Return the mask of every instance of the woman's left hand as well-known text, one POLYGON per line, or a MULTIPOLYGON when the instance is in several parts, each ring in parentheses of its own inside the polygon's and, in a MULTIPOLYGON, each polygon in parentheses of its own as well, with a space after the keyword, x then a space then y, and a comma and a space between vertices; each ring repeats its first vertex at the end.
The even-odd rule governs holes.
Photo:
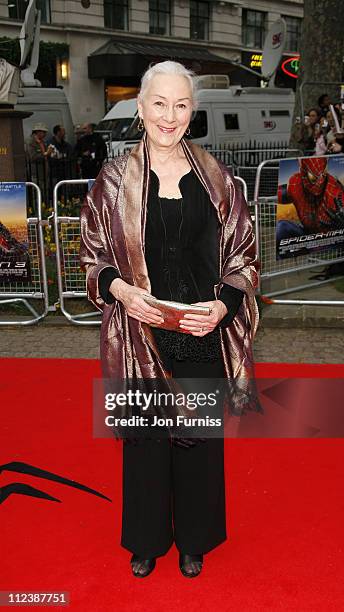
POLYGON ((179 320, 179 325, 182 330, 190 333, 195 336, 202 337, 213 331, 218 324, 224 317, 228 313, 227 308, 221 300, 214 300, 216 301, 199 302, 194 305, 207 306, 210 308, 210 315, 196 314, 185 314, 183 319, 179 320))

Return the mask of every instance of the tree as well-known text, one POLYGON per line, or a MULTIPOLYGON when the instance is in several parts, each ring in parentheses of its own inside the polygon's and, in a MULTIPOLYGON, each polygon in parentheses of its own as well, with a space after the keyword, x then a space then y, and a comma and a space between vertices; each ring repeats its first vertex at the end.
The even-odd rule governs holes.
POLYGON ((344 11, 343 0, 304 0, 304 15, 300 48, 300 70, 297 86, 293 125, 290 143, 291 147, 298 146, 295 140, 297 128, 296 118, 301 116, 302 109, 301 100, 302 94, 304 111, 316 106, 319 96, 324 93, 328 93, 333 101, 338 101, 340 97, 340 89, 339 84, 342 80, 343 74, 344 34, 344 11), (337 82, 337 86, 326 85, 327 82, 337 82), (303 82, 303 90, 299 89, 303 82), (316 83, 311 85, 306 84, 310 82, 316 83))
MULTIPOLYGON (((69 53, 69 45, 65 43, 50 42, 40 41, 39 58, 39 63, 36 78, 41 81, 43 87, 56 87, 56 64, 58 59, 68 57, 69 53)), ((20 58, 20 47, 18 38, 14 39, 6 37, 0 37, 0 57, 5 59, 11 63, 19 66, 20 58)))

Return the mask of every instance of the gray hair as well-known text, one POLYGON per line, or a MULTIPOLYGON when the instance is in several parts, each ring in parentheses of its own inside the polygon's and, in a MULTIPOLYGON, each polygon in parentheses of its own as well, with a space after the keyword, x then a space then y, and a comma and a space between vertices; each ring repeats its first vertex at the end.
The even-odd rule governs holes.
POLYGON ((154 77, 159 74, 184 76, 188 81, 191 89, 191 93, 193 110, 196 110, 198 105, 197 93, 196 76, 194 72, 188 69, 182 64, 178 62, 167 60, 169 61, 160 62, 149 67, 143 75, 141 81, 141 88, 138 97, 142 99, 150 83, 154 77))

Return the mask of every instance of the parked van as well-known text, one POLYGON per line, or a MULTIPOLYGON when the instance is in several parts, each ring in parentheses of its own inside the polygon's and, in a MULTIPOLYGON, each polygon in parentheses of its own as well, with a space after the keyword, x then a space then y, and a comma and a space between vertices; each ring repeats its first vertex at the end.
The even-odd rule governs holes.
MULTIPOLYGON (((288 142, 291 128, 294 104, 294 93, 291 89, 230 86, 228 77, 224 75, 206 75, 199 78, 198 109, 190 124, 190 139, 197 144, 214 146, 225 143, 232 144, 241 143, 243 146, 251 140, 256 140, 263 143, 288 142)), ((104 131, 104 136, 108 135, 108 147, 114 154, 132 146, 139 141, 142 135, 137 128, 138 123, 136 99, 130 99, 118 102, 105 116, 97 127, 97 131, 104 131)))
POLYGON ((31 116, 23 120, 24 140, 26 141, 30 138, 34 124, 40 123, 44 123, 47 127, 49 131, 47 137, 48 138, 52 136, 53 127, 59 124, 64 126, 66 130, 66 140, 72 145, 75 139, 72 118, 68 102, 65 93, 63 89, 57 88, 24 87, 20 89, 17 102, 15 109, 18 110, 32 112, 31 116))

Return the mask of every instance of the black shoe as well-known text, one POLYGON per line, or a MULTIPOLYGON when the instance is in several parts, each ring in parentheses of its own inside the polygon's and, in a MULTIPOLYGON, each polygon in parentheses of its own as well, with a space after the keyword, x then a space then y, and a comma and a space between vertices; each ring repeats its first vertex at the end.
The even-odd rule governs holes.
POLYGON ((155 567, 156 563, 156 559, 154 558, 146 559, 142 559, 139 555, 133 554, 130 562, 132 566, 132 572, 135 577, 146 577, 152 572, 155 567))
POLYGON ((180 553, 179 558, 179 566, 182 573, 185 577, 191 578, 195 577, 199 575, 202 569, 203 561, 203 554, 196 554, 192 555, 180 553))

